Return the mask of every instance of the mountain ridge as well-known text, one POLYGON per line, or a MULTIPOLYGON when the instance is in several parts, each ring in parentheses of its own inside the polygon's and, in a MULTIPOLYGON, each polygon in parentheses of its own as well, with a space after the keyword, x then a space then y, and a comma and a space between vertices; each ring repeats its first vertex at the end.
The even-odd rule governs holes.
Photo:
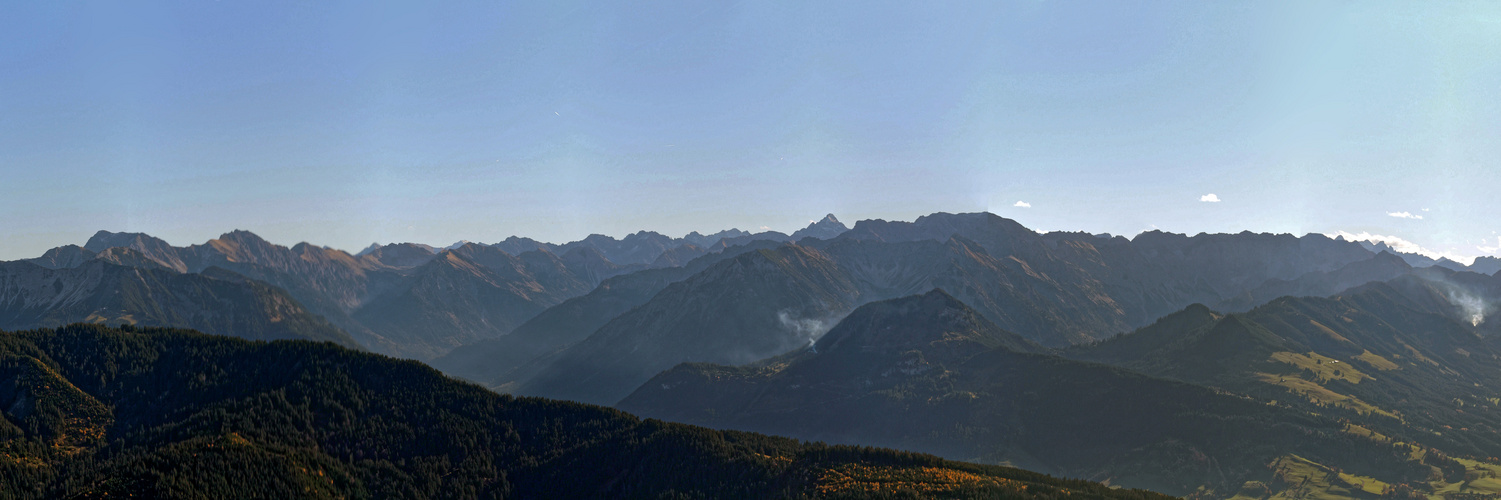
POLYGON ((1062 358, 1002 330, 944 291, 861 305, 812 348, 796 355, 740 367, 684 363, 653 378, 616 406, 634 413, 717 428, 774 432, 806 439, 900 447, 973 460, 1010 463, 1032 469, 1183 495, 1195 493, 1222 497, 1267 474, 1265 464, 1283 454, 1294 453, 1334 462, 1356 472, 1391 471, 1413 480, 1426 476, 1426 469, 1388 452, 1382 443, 1343 440, 1339 420, 1265 404, 1205 387, 1062 358))
POLYGON ((725 432, 640 418, 607 408, 500 395, 448 378, 424 365, 307 341, 252 342, 185 331, 73 325, 53 330, 0 332, 0 457, 0 477, 8 478, 5 494, 19 499, 117 496, 303 498, 888 498, 892 494, 977 498, 1055 498, 1061 495, 1128 500, 1157 500, 1165 497, 1145 491, 1117 490, 1095 483, 1057 479, 1017 469, 950 462, 930 456, 870 448, 836 447, 748 433, 725 432))

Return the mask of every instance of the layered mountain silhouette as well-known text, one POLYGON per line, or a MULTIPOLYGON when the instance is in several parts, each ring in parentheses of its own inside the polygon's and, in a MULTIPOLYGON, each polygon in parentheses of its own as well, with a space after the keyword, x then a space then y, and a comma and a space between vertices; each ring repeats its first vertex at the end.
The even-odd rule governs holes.
MULTIPOLYGON (((1035 343, 1056 348, 1101 339, 1151 323, 1154 319, 1192 304, 1237 300, 1252 306, 1280 281, 1293 281, 1301 290, 1336 292, 1364 277, 1385 278, 1411 270, 1377 258, 1358 244, 1323 237, 1255 234, 1185 236, 1154 232, 1131 239, 1074 233, 1039 234, 993 214, 933 214, 912 222, 862 221, 831 240, 807 239, 776 249, 803 262, 819 262, 816 271, 785 265, 743 265, 754 259, 771 260, 769 254, 744 255, 737 273, 712 267, 651 282, 651 287, 629 287, 631 300, 609 301, 605 308, 574 302, 537 317, 590 317, 567 328, 526 329, 524 337, 469 346, 437 364, 457 375, 508 391, 610 405, 659 370, 684 362, 741 363, 782 354, 806 342, 858 305, 942 288, 981 313, 986 319, 1035 343), (767 283, 779 283, 776 293, 747 294, 767 283), (671 280, 682 280, 683 286, 666 286, 671 280)), ((620 294, 602 291, 601 298, 620 294)))
POLYGON ((547 367, 519 386, 517 393, 608 404, 613 403, 649 377, 683 360, 701 360, 743 364, 810 344, 825 328, 819 324, 831 321, 853 306, 859 291, 827 256, 802 246, 790 245, 747 252, 716 264, 687 279, 667 286, 649 301, 610 320, 586 338, 559 354, 547 367))
POLYGON ((544 250, 559 255, 582 249, 590 249, 599 253, 611 262, 624 266, 668 267, 681 265, 704 254, 754 241, 795 241, 807 237, 822 239, 833 238, 849 229, 830 214, 789 236, 782 233, 771 231, 752 233, 737 229, 727 230, 708 235, 693 232, 681 238, 672 238, 655 232, 645 231, 630 234, 620 240, 604 235, 594 234, 578 241, 561 244, 544 243, 529 238, 513 236, 494 245, 507 253, 516 254, 536 250, 544 250))
MULTIPOLYGON (((321 317, 309 312, 282 290, 219 268, 211 268, 200 274, 184 274, 160 267, 150 268, 124 266, 101 259, 94 259, 69 268, 49 269, 25 261, 0 263, 0 329, 21 329, 58 326, 78 321, 149 326, 176 326, 249 339, 302 339, 334 342, 351 347, 359 346, 349 335, 321 317)), ((134 250, 113 247, 104 253, 139 262, 150 261, 134 250)))
POLYGON ((1243 312, 1282 296, 1310 296, 1323 297, 1333 295, 1348 289, 1371 282, 1385 281, 1413 273, 1415 269, 1401 258, 1384 251, 1368 260, 1354 262, 1333 271, 1313 271, 1291 280, 1281 279, 1271 279, 1259 286, 1215 304, 1215 310, 1235 312, 1243 312))
POLYGON ((1387 252, 1398 256, 1413 267, 1440 267, 1459 272, 1472 272, 1480 274, 1493 275, 1501 271, 1501 257, 1487 256, 1479 256, 1469 265, 1454 261, 1444 257, 1435 258, 1416 253, 1402 252, 1386 243, 1377 241, 1359 241, 1360 244, 1374 252, 1387 252))
POLYGON ((310 342, 255 343, 185 331, 77 326, 0 334, 0 473, 7 498, 143 497, 154 498, 814 498, 950 497, 955 498, 1087 498, 1143 500, 1166 498, 1149 492, 1111 489, 1096 483, 1057 479, 1016 469, 949 462, 936 457, 879 449, 829 446, 747 433, 723 432, 638 418, 607 408, 499 395, 446 377, 422 365, 310 342))
MULTIPOLYGON (((290 248, 272 244, 247 231, 234 231, 200 245, 176 247, 146 234, 98 232, 83 246, 58 247, 29 262, 50 269, 72 269, 97 260, 130 267, 194 274, 218 268, 279 288, 312 313, 322 316, 371 350, 402 357, 431 359, 464 344, 503 336, 548 307, 584 294, 611 277, 656 267, 678 267, 695 258, 725 250, 726 237, 758 242, 756 235, 734 230, 705 236, 694 233, 678 240, 649 232, 634 233, 621 240, 598 235, 563 245, 551 245, 514 237, 494 246, 463 242, 444 249, 413 243, 373 245, 356 255, 303 243, 290 248)), ((809 228, 820 234, 831 234, 843 226, 831 217, 809 228)), ((789 237, 777 233, 764 235, 771 241, 786 241, 789 237)), ((81 316, 54 320, 83 321, 91 318, 81 316)), ((208 331, 218 331, 205 325, 192 324, 208 331)))
POLYGON ((509 387, 528 379, 541 369, 560 351, 586 338, 615 317, 645 303, 669 285, 694 275, 721 261, 749 251, 775 247, 781 244, 770 240, 759 240, 695 259, 684 266, 644 270, 607 279, 588 293, 547 309, 518 327, 510 334, 469 344, 431 361, 432 365, 448 373, 494 387, 509 387))
POLYGON ((414 365, 310 344, 255 344, 138 327, 175 326, 256 340, 307 339, 428 361, 443 372, 503 392, 609 405, 656 418, 844 444, 885 446, 1209 499, 1500 494, 1501 452, 1501 270, 1486 258, 1467 266, 1320 235, 1142 233, 1134 237, 1034 231, 993 214, 936 214, 909 221, 864 220, 849 228, 831 215, 795 233, 729 231, 672 238, 648 231, 555 244, 515 236, 496 244, 376 244, 356 254, 304 243, 285 248, 241 230, 182 248, 141 233, 98 233, 83 246, 63 246, 26 261, 0 263, 0 329, 48 328, 75 322, 132 326, 118 331, 84 326, 0 336, 17 354, 0 360, 1 437, 10 439, 0 473, 38 485, 27 497, 132 491, 191 496, 189 477, 217 477, 230 462, 255 481, 207 485, 269 492, 314 491, 316 496, 549 496, 858 496, 876 484, 903 485, 911 496, 1007 496, 1062 489, 1102 496, 1100 487, 892 452, 835 448, 637 420, 592 407, 505 396, 412 399, 411 391, 450 394, 476 389, 414 365), (686 468, 683 456, 704 480, 668 484, 657 467, 621 465, 647 459, 686 468), (218 378, 274 378, 263 362, 293 376, 236 393, 218 378), (188 368, 120 364, 121 355, 188 368), (960 489, 932 487, 937 477, 965 478, 960 489), (546 490, 582 469, 593 471, 560 490, 546 490), (321 427, 381 436, 366 442, 321 427), (194 453, 212 460, 176 472, 194 453), (428 426, 456 437, 438 438, 416 428, 428 426))
MULTIPOLYGON (((730 230, 705 237, 696 233, 677 239, 642 231, 619 240, 599 235, 559 246, 516 237, 494 245, 462 244, 444 250, 417 244, 378 245, 356 255, 303 243, 290 248, 272 244, 248 232, 234 231, 201 245, 178 248, 144 234, 100 232, 82 247, 58 248, 32 261, 44 267, 64 268, 94 259, 193 274, 216 266, 283 289, 305 307, 343 329, 368 349, 400 356, 429 360, 462 345, 503 337, 547 309, 589 292, 609 278, 660 268, 680 268, 700 257, 722 253, 751 241, 792 242, 835 263, 830 272, 851 283, 856 291, 843 310, 828 313, 836 318, 858 304, 944 287, 1002 327, 1047 346, 1058 347, 1094 340, 1145 325, 1160 316, 1196 302, 1244 310, 1285 291, 1331 294, 1361 277, 1386 278, 1402 269, 1342 270, 1373 256, 1358 244, 1311 235, 1303 237, 1252 234, 1187 236, 1153 232, 1131 239, 1071 233, 1039 234, 992 214, 937 214, 910 222, 862 221, 849 231, 832 214, 791 236, 730 230), (140 255, 103 255, 113 248, 130 248, 140 255), (489 249, 518 262, 486 257, 478 249, 489 249), (1295 282, 1280 287, 1273 280, 1295 282)), ((503 362, 500 369, 460 371, 456 374, 484 381, 515 368, 516 362, 503 362)), ((542 343, 544 354, 593 334, 573 332, 542 343)), ((610 309, 583 313, 607 321, 627 311, 610 309)), ((675 359, 646 362, 652 366, 695 359, 675 359)), ((745 356, 771 355, 750 346, 745 356)), ((647 303, 639 298, 625 302, 636 308, 647 303)), ((671 282, 690 278, 682 273, 672 273, 671 282)), ((534 357, 521 364, 546 364, 534 357)), ((770 337, 753 341, 775 345, 770 337)))
POLYGON ((646 416, 721 428, 776 433, 811 440, 899 447, 972 460, 1009 463, 1031 469, 1183 495, 1198 491, 1236 492, 1246 481, 1266 479, 1268 463, 1286 454, 1310 457, 1360 473, 1388 473, 1410 481, 1425 478, 1428 470, 1382 443, 1345 438, 1342 421, 1218 392, 1209 388, 1061 358, 985 319, 983 315, 941 290, 861 306, 805 351, 741 367, 686 363, 650 379, 617 407, 646 416))
POLYGON ((1501 397, 1501 348, 1496 337, 1484 336, 1472 315, 1455 301, 1458 286, 1444 275, 1406 275, 1387 282, 1370 283, 1331 297, 1283 297, 1242 314, 1223 314, 1195 305, 1145 328, 1101 343, 1067 350, 1070 358, 1108 363, 1154 375, 1208 385, 1338 416, 1380 433, 1471 456, 1501 456, 1501 418, 1496 401, 1501 397))
MULTIPOLYGON (((830 253, 838 253, 833 247, 849 241, 892 243, 933 241, 947 243, 941 251, 951 263, 935 270, 944 281, 935 283, 982 312, 1002 327, 1049 346, 1062 346, 1100 338, 1143 325, 1192 303, 1218 303, 1275 279, 1291 280, 1316 271, 1330 272, 1373 255, 1357 244, 1332 240, 1316 234, 1301 237, 1253 233, 1182 235, 1152 231, 1131 239, 1059 232, 1039 234, 992 214, 939 214, 919 218, 913 222, 862 221, 828 245, 830 253)), ((879 274, 910 268, 876 260, 863 266, 879 274)), ((930 276, 906 274, 886 279, 904 278, 908 282, 930 276)), ((908 252, 887 252, 909 261, 916 261, 908 252)))

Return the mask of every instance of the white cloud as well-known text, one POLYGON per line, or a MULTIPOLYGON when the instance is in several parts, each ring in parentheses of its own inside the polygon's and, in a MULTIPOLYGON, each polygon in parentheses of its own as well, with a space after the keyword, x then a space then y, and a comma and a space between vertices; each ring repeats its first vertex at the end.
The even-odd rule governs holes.
POLYGON ((1391 217, 1420 220, 1424 219, 1422 215, 1416 215, 1405 211, 1400 212, 1388 212, 1387 215, 1391 217))
POLYGON ((1481 239, 1481 244, 1476 247, 1477 249, 1486 254, 1495 254, 1499 251, 1501 251, 1501 237, 1497 237, 1495 246, 1486 246, 1488 241, 1484 238, 1481 239))
POLYGON ((1435 260, 1444 258, 1467 265, 1473 264, 1475 256, 1460 255, 1453 252, 1444 252, 1427 249, 1415 243, 1396 236, 1374 234, 1367 232, 1363 232, 1356 234, 1343 231, 1339 231, 1333 234, 1327 234, 1330 238, 1341 237, 1348 241, 1366 241, 1376 243, 1383 243, 1399 252, 1421 255, 1435 260))
POLYGON ((1031 204, 1024 201, 1018 201, 1012 206, 1016 207, 1025 208, 1031 208, 1031 204))
POLYGON ((1220 202, 1221 200, 1216 194, 1210 193, 1200 197, 1199 201, 1203 202, 1207 202, 1216 203, 1220 202))

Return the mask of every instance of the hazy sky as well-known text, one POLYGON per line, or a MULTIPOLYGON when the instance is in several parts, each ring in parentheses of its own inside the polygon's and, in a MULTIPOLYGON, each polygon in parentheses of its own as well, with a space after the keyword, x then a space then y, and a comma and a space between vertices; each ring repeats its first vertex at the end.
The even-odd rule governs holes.
POLYGON ((286 245, 302 241, 356 250, 374 241, 497 241, 513 233, 553 241, 650 229, 672 235, 729 228, 793 230, 832 211, 848 223, 867 218, 906 219, 937 211, 991 211, 1038 230, 1080 230, 1131 235, 1153 227, 1176 232, 1344 232, 1393 236, 1460 257, 1496 253, 1501 242, 1501 2, 983 2, 598 2, 429 2, 373 7, 373 2, 0 2, 0 260, 36 256, 51 246, 82 242, 98 229, 147 232, 185 246, 239 227, 286 245))

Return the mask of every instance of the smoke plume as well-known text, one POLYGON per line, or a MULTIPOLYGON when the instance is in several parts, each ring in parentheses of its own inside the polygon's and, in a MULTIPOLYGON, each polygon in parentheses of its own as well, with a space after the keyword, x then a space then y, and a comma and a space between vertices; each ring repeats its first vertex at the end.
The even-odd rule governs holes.
POLYGON ((834 317, 824 318, 795 318, 789 309, 777 312, 778 321, 792 336, 797 347, 811 346, 838 322, 834 317))
POLYGON ((1488 314, 1491 306, 1481 297, 1456 286, 1447 286, 1445 291, 1449 301, 1460 309, 1473 326, 1479 326, 1488 314))

